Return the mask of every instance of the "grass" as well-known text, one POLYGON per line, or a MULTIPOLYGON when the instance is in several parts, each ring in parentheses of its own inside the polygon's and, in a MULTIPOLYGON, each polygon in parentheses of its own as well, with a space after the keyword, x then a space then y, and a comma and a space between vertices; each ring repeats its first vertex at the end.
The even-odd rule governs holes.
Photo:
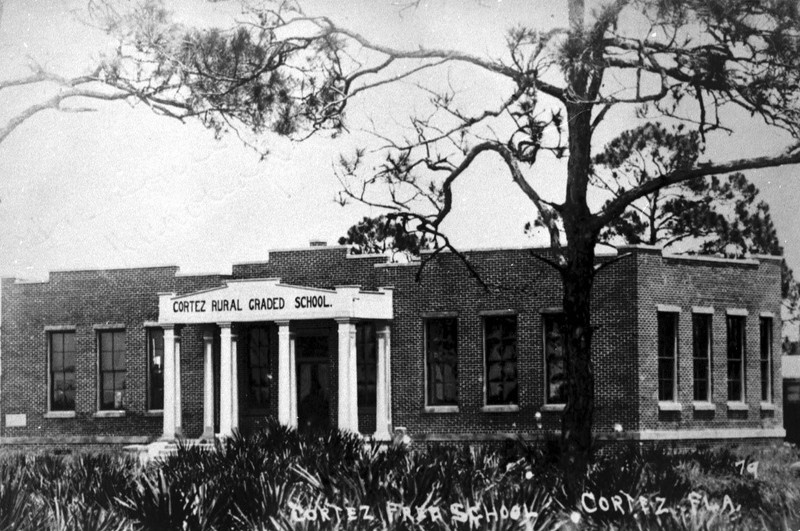
POLYGON ((302 436, 275 423, 253 437, 234 437, 212 451, 182 445, 174 455, 145 466, 120 454, 7 455, 0 458, 0 530, 111 530, 436 529, 548 530, 559 529, 662 529, 673 530, 738 529, 793 530, 800 528, 800 480, 791 465, 800 461, 800 455, 794 447, 700 449, 682 452, 666 447, 619 446, 600 453, 585 476, 581 496, 567 496, 557 465, 559 456, 521 444, 511 444, 500 450, 436 447, 414 452, 401 447, 378 448, 364 443, 359 437, 333 431, 319 436, 302 436))

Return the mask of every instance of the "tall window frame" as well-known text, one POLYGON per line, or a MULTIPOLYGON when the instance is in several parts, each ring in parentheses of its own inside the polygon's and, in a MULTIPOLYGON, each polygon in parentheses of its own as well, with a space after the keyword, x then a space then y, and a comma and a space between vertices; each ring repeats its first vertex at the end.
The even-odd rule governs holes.
POLYGON ((159 411, 163 410, 164 398, 164 331, 162 328, 153 327, 146 329, 147 353, 147 409, 150 411, 159 411))
POLYGON ((542 333, 543 357, 545 369, 545 403, 551 405, 566 405, 566 373, 563 336, 564 314, 560 312, 542 313, 542 333))
POLYGON ((374 322, 361 322, 356 324, 357 394, 357 407, 362 408, 375 408, 377 403, 377 351, 378 347, 376 326, 374 322))
POLYGON ((486 406, 519 406, 518 353, 518 320, 516 314, 491 314, 483 316, 484 372, 485 387, 484 392, 484 402, 486 406))
POLYGON ((75 412, 75 398, 77 386, 75 371, 76 361, 75 330, 65 330, 48 332, 48 376, 49 380, 48 391, 48 411, 75 412))
POLYGON ((657 364, 658 398, 659 402, 677 402, 678 396, 678 368, 679 346, 679 312, 667 311, 657 311, 657 364))
POLYGON ((772 360, 773 352, 773 320, 771 316, 761 316, 759 320, 760 336, 760 368, 761 390, 761 402, 766 403, 773 403, 774 399, 773 380, 773 364, 772 360))
POLYGON ((277 347, 272 329, 268 326, 262 325, 253 325, 239 332, 240 341, 246 333, 246 341, 243 353, 246 357, 248 370, 247 393, 246 403, 249 411, 265 411, 270 409, 272 405, 272 360, 277 347))
POLYGON ((112 330, 101 330, 97 331, 98 356, 98 410, 103 411, 115 411, 124 410, 126 401, 127 375, 127 344, 126 331, 122 329, 114 329, 112 330))
POLYGON ((727 314, 726 319, 727 341, 727 400, 730 402, 744 402, 746 395, 745 382, 746 366, 745 368, 746 352, 746 316, 738 315, 727 314))
POLYGON ((692 313, 693 364, 693 400, 697 402, 711 402, 713 394, 712 367, 713 347, 713 313, 692 313))
POLYGON ((425 370, 425 404, 429 407, 458 407, 458 319, 454 316, 447 317, 429 317, 424 319, 425 370))

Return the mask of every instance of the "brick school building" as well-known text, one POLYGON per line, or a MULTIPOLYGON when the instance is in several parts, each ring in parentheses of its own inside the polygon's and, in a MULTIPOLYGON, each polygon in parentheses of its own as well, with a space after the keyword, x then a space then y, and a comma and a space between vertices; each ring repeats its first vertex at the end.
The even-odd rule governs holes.
MULTIPOLYGON (((234 265, 231 274, 186 275, 171 267, 52 272, 47 281, 31 282, 5 278, 0 287, 0 443, 8 445, 141 444, 178 438, 205 439, 256 430, 271 418, 302 430, 337 427, 386 441, 397 431, 407 433, 414 441, 481 442, 517 438, 541 440, 558 436, 564 403, 560 279, 556 272, 533 255, 547 249, 474 250, 464 253, 490 289, 481 287, 458 257, 448 252, 431 257, 417 282, 418 264, 387 263, 385 256, 349 256, 345 247, 312 247, 305 249, 270 252, 266 262, 234 265)), ((741 260, 666 255, 657 248, 635 247, 597 273, 593 295, 593 355, 596 395, 595 428, 597 438, 648 441, 783 440, 780 344, 780 259, 772 256, 741 260)))

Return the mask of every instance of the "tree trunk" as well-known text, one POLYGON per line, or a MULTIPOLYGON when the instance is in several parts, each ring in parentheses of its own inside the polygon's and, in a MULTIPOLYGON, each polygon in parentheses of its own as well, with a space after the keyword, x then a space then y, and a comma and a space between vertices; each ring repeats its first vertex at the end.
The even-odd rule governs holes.
POLYGON ((591 298, 594 276, 595 246, 599 232, 588 206, 586 196, 590 171, 591 125, 591 103, 568 102, 566 106, 569 124, 569 149, 567 194, 563 212, 563 219, 567 245, 563 251, 565 262, 561 273, 563 289, 563 302, 564 320, 562 332, 565 360, 566 394, 567 400, 562 419, 561 447, 562 451, 562 466, 569 494, 578 495, 581 482, 591 457, 592 447, 592 424, 594 409, 594 378, 591 357, 591 298))
POLYGON ((578 488, 574 481, 582 478, 591 457, 592 449, 592 431, 594 407, 594 375, 591 358, 592 329, 591 324, 591 296, 594 272, 594 238, 571 242, 568 252, 567 267, 562 271, 564 320, 563 327, 567 400, 562 420, 561 446, 562 450, 562 462, 568 486, 578 488))

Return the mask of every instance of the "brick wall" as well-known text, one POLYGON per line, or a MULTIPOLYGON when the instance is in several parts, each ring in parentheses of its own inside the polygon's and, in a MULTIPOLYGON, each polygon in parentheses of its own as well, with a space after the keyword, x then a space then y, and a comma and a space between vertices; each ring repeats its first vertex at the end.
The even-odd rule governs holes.
MULTIPOLYGON (((498 433, 545 435, 559 432, 561 411, 546 407, 542 314, 561 308, 561 280, 555 271, 533 255, 547 250, 472 251, 466 255, 489 289, 480 285, 457 256, 444 252, 426 265, 418 282, 416 265, 382 265, 384 257, 347 257, 345 248, 334 247, 271 252, 267 262, 233 266, 232 279, 280 277, 285 284, 330 288, 337 285, 359 284, 366 288, 394 286, 394 319, 391 332, 392 423, 418 437, 480 436, 498 433), (509 311, 517 316, 519 411, 499 413, 481 410, 484 403, 483 319, 486 312, 509 311), (458 412, 432 413, 425 410, 423 317, 438 312, 454 312, 458 321, 458 412), (542 412, 542 428, 537 427, 536 412, 542 412)), ((753 428, 781 426, 779 339, 780 274, 778 261, 738 263, 676 259, 640 248, 598 272, 592 299, 593 347, 596 399, 595 428, 606 434, 619 422, 625 431, 732 427, 753 428), (685 407, 681 413, 658 413, 656 373, 656 309, 659 304, 680 306, 679 399, 685 407), (691 408, 691 306, 714 306, 714 412, 697 415, 691 408), (725 308, 747 308, 747 410, 732 419, 725 406, 725 308), (759 314, 766 311, 776 314, 773 331, 775 410, 761 410, 758 366, 759 314)), ((188 293, 220 285, 228 276, 176 276, 177 267, 135 269, 53 273, 47 283, 20 284, 5 278, 2 285, 2 421, 6 414, 26 413, 26 427, 2 427, 3 437, 118 436, 159 436, 163 418, 146 413, 146 323, 158 321, 158 292, 188 293), (121 418, 97 418, 97 325, 123 325, 126 331, 127 380, 126 415, 121 418), (47 326, 75 326, 77 355, 76 418, 47 418, 47 326)), ((198 437, 203 430, 203 333, 215 332, 215 385, 219 394, 218 329, 214 324, 181 327, 182 418, 185 436, 198 437)), ((242 429, 253 429, 263 424, 267 415, 277 413, 277 353, 271 361, 274 378, 270 411, 247 411, 247 358, 243 351, 238 358, 242 429)), ((331 363, 331 418, 336 421, 336 355, 331 363)), ((362 410, 359 423, 366 432, 374 428, 374 413, 362 410)), ((335 353, 336 325, 332 322, 318 324, 328 326, 335 353)))
MULTIPOLYGON (((183 290, 193 291, 220 284, 220 276, 176 277, 177 267, 63 272, 51 273, 49 281, 38 283, 17 283, 12 279, 2 279, 2 395, 0 407, 3 414, 2 437, 47 437, 73 435, 131 437, 160 435, 162 427, 161 416, 147 413, 147 360, 145 323, 158 321, 158 292, 183 290), (74 418, 48 418, 48 326, 74 327, 76 347, 76 393, 74 418), (125 413, 124 417, 98 418, 98 329, 110 328, 126 331, 126 370, 125 413), (6 414, 26 414, 27 420, 25 427, 6 427, 6 414)), ((195 352, 196 338, 191 330, 184 330, 182 365, 184 394, 191 397, 198 385, 197 371, 202 372, 202 357, 198 366, 195 352)), ((184 402, 185 425, 192 426, 196 423, 197 407, 193 400, 184 402)))
MULTIPOLYGON (((413 435, 471 433, 479 436, 496 432, 518 433, 555 432, 560 429, 561 411, 544 409, 545 385, 542 320, 542 312, 560 308, 562 300, 561 282, 556 271, 526 250, 470 252, 467 257, 489 286, 488 292, 472 277, 457 256, 447 253, 425 267, 419 284, 415 281, 416 267, 383 267, 384 284, 395 286, 395 317, 392 328, 393 425, 405 428, 413 435), (518 345, 519 412, 484 413, 484 368, 482 312, 511 309, 517 315, 518 345), (458 413, 425 413, 423 317, 428 312, 456 312, 458 321, 458 413), (535 413, 542 412, 542 430, 537 427, 535 413)), ((637 423, 635 407, 638 395, 635 368, 636 325, 635 314, 636 286, 634 280, 635 260, 620 260, 598 275, 592 300, 595 328, 593 357, 596 380, 596 427, 602 431, 611 431, 614 423, 622 423, 625 429, 635 429, 637 423)))
POLYGON ((662 256, 660 251, 642 251, 636 253, 637 273, 639 288, 639 355, 641 399, 638 404, 642 430, 745 428, 782 427, 782 407, 780 355, 780 261, 773 259, 746 261, 730 261, 662 256), (678 401, 683 408, 678 412, 659 411, 657 373, 657 310, 659 304, 679 307, 678 366, 678 401), (693 371, 692 306, 713 307, 711 380, 714 411, 702 411, 693 409, 693 371), (745 375, 746 411, 730 411, 727 406, 727 347, 726 314, 728 309, 747 309, 746 324, 745 375), (775 410, 762 409, 760 405, 760 338, 759 319, 762 312, 773 313, 773 363, 772 374, 775 410))

